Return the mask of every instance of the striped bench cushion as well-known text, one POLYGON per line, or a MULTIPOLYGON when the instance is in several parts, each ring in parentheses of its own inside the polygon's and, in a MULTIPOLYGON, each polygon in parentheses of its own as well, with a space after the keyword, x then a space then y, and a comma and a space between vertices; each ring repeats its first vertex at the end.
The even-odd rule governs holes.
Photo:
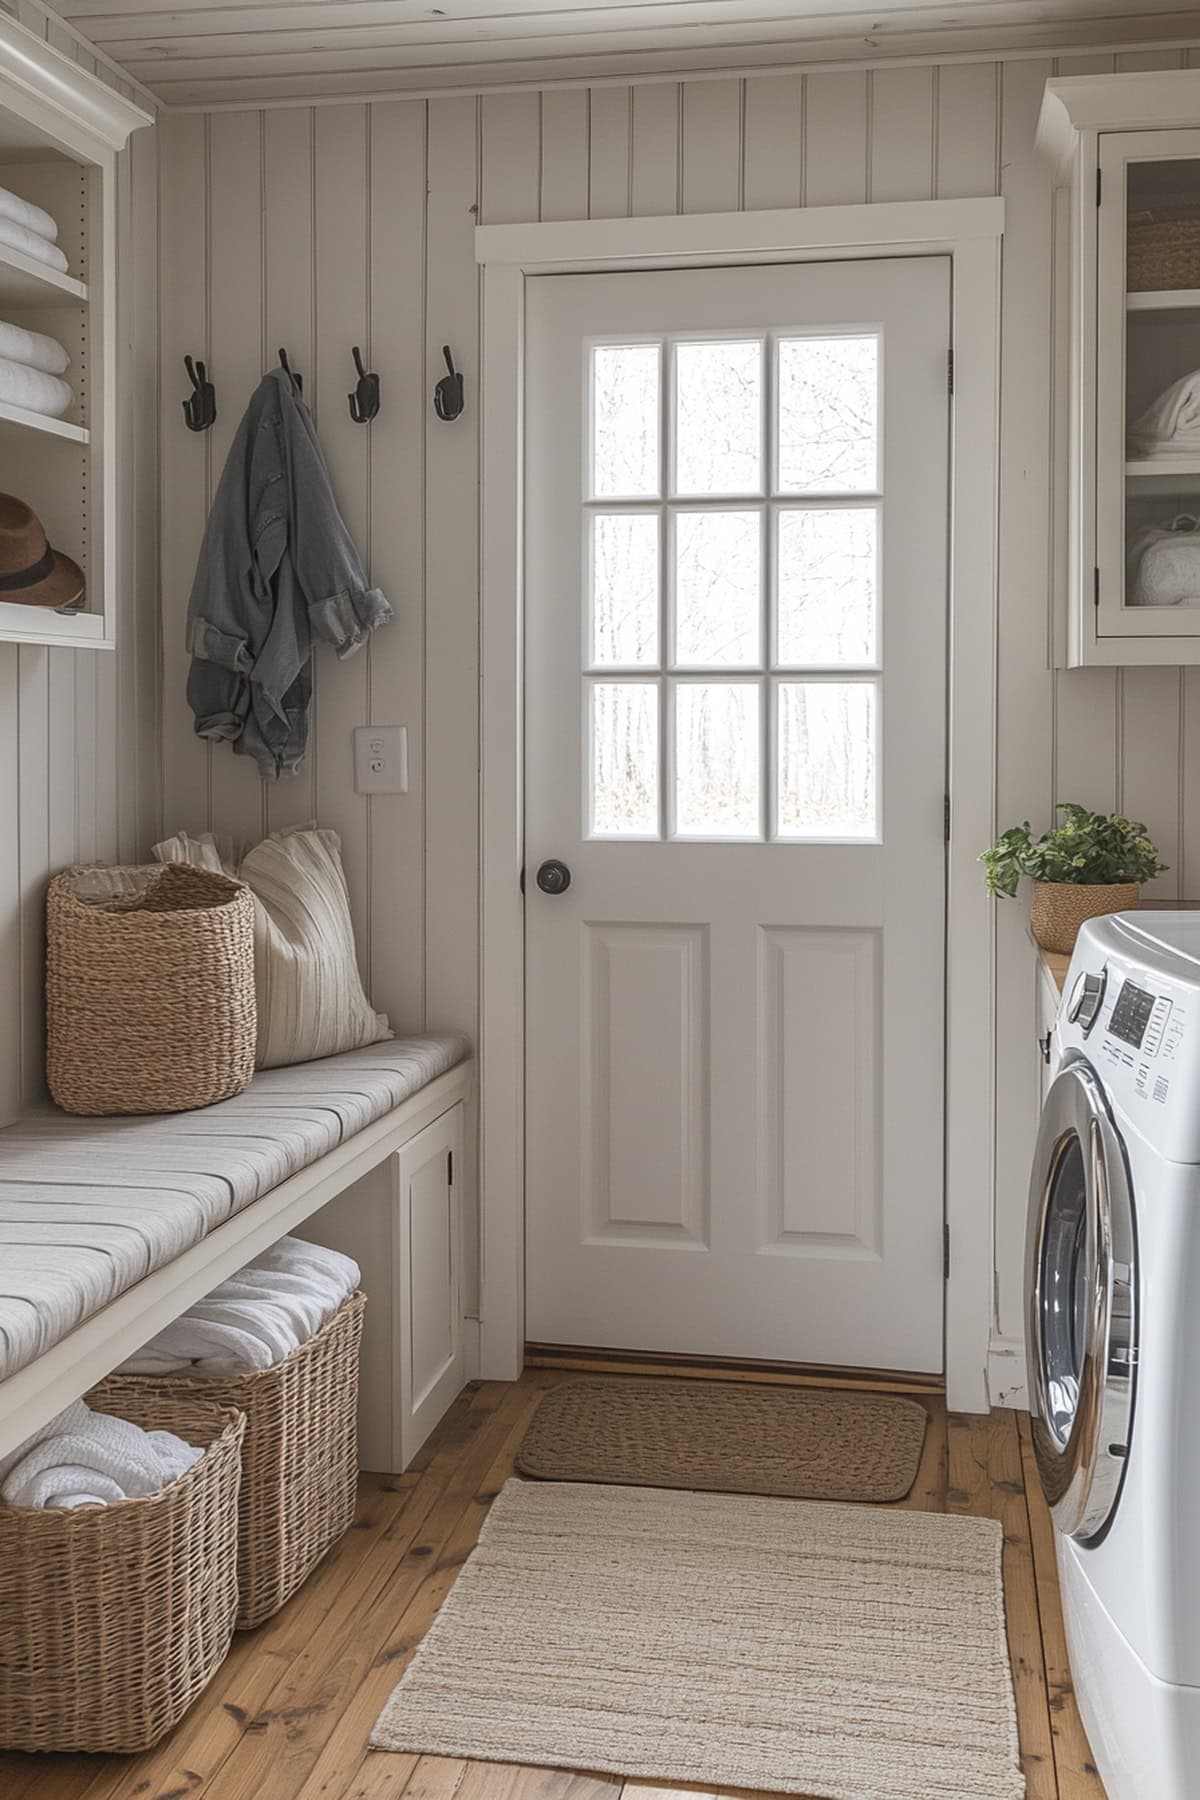
POLYGON ((387 1041, 315 1062, 260 1072, 243 1094, 198 1112, 130 1118, 80 1119, 46 1109, 0 1132, 0 1380, 24 1367, 128 1288, 190 1248, 227 1219, 466 1059, 467 1040, 450 1034, 387 1041))

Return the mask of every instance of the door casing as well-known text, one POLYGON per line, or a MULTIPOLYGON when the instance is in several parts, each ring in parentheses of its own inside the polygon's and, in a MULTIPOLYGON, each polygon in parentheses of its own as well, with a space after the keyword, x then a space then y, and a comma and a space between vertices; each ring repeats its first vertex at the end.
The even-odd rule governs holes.
POLYGON ((956 1410, 986 1412, 994 1262, 993 1042, 995 970, 994 917, 975 859, 994 829, 1001 249, 1005 202, 993 198, 476 228, 476 259, 482 266, 482 384, 480 994, 481 1375, 515 1380, 524 1357, 524 1159, 522 801, 524 288, 536 274, 936 254, 952 258, 953 399, 951 444, 949 712, 946 979, 946 1219, 950 1257, 945 1296, 947 1403, 956 1410))

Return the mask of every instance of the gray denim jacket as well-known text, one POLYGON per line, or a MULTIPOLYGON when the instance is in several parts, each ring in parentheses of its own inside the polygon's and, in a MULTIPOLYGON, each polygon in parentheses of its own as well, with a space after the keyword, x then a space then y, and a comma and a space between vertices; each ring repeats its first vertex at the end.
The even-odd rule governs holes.
POLYGON ((370 632, 393 618, 392 608, 380 589, 369 586, 357 549, 340 514, 310 414, 284 368, 267 374, 253 395, 230 448, 205 531, 188 608, 187 645, 192 658, 186 689, 198 736, 232 742, 235 751, 253 756, 264 775, 295 772, 307 745, 313 638, 330 643, 342 659, 361 647, 370 632))

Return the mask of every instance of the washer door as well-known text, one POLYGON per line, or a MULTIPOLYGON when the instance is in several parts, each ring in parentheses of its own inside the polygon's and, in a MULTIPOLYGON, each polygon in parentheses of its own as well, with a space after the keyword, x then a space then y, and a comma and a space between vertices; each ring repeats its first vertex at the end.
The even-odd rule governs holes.
POLYGON ((1135 1218, 1126 1157, 1097 1076, 1086 1060, 1069 1062, 1054 1080, 1044 1103, 1031 1183, 1027 1262, 1028 1350, 1033 1439, 1042 1485, 1059 1530, 1083 1541, 1099 1538, 1115 1512, 1129 1447, 1136 1371, 1136 1251, 1135 1218))

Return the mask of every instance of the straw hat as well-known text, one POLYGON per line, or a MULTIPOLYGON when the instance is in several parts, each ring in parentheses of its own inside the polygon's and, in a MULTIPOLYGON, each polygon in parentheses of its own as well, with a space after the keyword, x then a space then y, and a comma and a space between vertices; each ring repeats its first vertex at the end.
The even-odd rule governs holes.
POLYGON ((27 504, 14 496, 0 494, 0 602, 14 602, 70 611, 81 606, 85 595, 85 577, 77 564, 64 554, 51 548, 41 521, 27 504))

